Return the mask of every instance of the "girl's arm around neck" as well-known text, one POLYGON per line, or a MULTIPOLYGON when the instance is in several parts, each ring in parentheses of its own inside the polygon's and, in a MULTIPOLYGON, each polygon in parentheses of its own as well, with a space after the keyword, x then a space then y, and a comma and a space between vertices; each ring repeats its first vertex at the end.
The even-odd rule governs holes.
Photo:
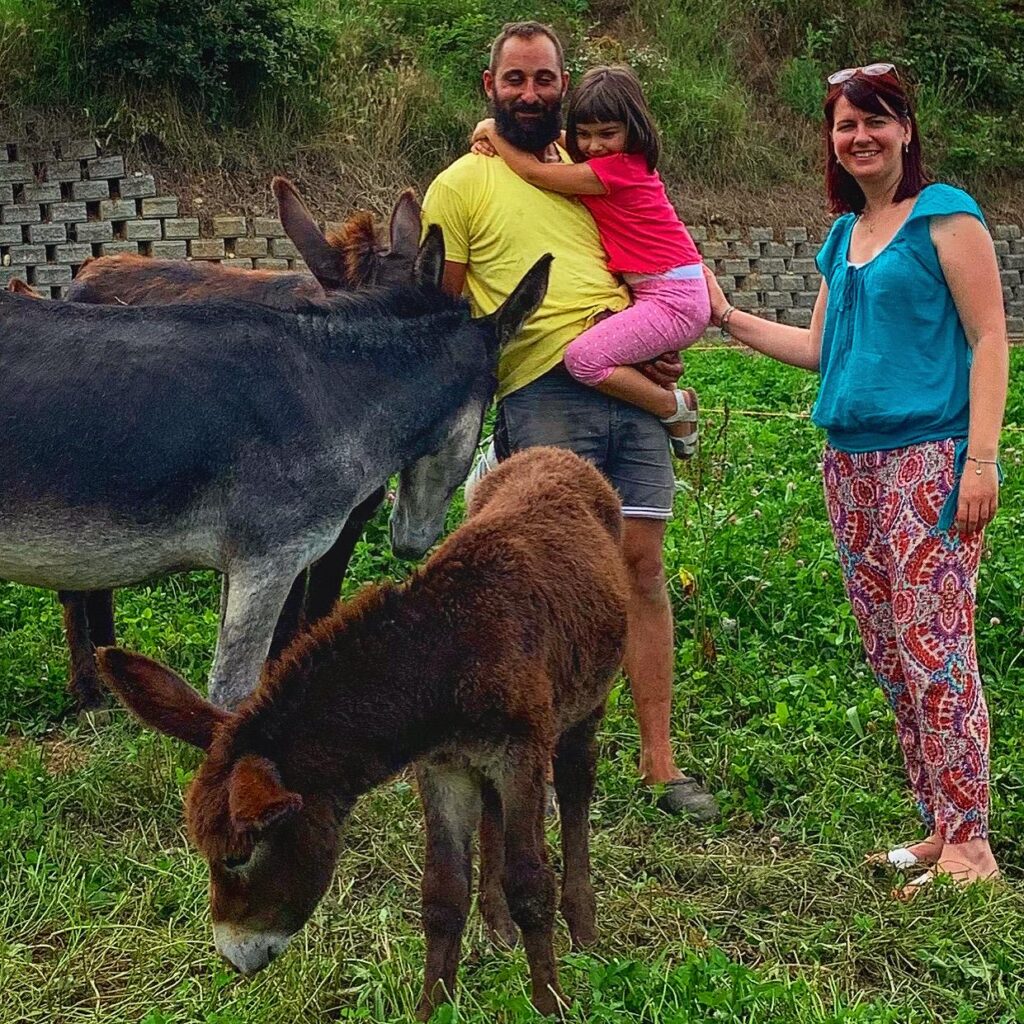
POLYGON ((994 517, 998 504, 998 475, 995 466, 988 464, 997 457, 1008 383, 1009 361, 1008 342, 998 265, 991 237, 982 223, 968 213, 931 218, 930 232, 945 277, 973 353, 969 387, 968 455, 983 462, 968 462, 962 478, 956 523, 962 532, 971 533, 983 528, 994 517))
MULTIPOLYGON (((827 286, 823 281, 812 314, 810 329, 786 325, 764 319, 746 311, 735 309, 728 318, 728 332, 734 339, 780 362, 813 371, 819 370, 822 334, 828 291, 827 286)), ((704 274, 709 290, 713 323, 717 325, 730 304, 712 272, 705 265, 704 274)))
POLYGON ((516 174, 531 184, 544 189, 568 195, 604 195, 607 190, 593 170, 585 164, 543 163, 532 154, 517 149, 498 134, 491 119, 478 125, 474 138, 479 134, 484 133, 497 153, 516 174))

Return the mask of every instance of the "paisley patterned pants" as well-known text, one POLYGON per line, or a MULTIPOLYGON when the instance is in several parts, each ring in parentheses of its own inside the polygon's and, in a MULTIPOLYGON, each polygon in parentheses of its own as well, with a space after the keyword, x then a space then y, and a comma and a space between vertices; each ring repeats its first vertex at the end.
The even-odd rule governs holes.
POLYGON ((982 535, 962 537, 955 531, 939 533, 934 529, 944 502, 953 485, 954 441, 926 442, 894 450, 852 454, 826 447, 823 462, 826 501, 848 596, 861 633, 869 664, 893 708, 910 784, 926 827, 951 844, 988 836, 989 720, 977 665, 974 634, 974 614, 982 535))

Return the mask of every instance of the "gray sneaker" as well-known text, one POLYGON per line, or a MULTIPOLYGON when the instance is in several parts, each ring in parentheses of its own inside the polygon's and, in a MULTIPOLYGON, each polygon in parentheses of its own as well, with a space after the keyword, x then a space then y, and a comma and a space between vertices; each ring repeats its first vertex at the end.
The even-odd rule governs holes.
POLYGON ((698 824, 710 823, 719 819, 721 812, 715 797, 694 778, 684 777, 662 784, 662 792, 656 802, 656 806, 665 813, 686 817, 698 824))

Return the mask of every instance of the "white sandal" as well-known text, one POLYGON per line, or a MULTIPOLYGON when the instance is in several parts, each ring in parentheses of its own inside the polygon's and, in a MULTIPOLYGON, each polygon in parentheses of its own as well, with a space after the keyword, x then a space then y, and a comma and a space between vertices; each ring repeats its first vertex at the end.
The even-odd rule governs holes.
POLYGON ((670 445, 675 455, 681 459, 689 459, 697 452, 699 438, 698 417, 698 404, 696 392, 691 388, 682 389, 676 388, 674 392, 677 410, 671 415, 659 420, 665 426, 677 423, 694 423, 692 431, 685 435, 679 436, 669 434, 670 445))
POLYGON ((926 868, 934 866, 935 862, 932 858, 919 857, 906 847, 899 847, 886 851, 877 851, 865 855, 864 864, 871 867, 885 867, 896 871, 905 872, 918 868, 926 868))

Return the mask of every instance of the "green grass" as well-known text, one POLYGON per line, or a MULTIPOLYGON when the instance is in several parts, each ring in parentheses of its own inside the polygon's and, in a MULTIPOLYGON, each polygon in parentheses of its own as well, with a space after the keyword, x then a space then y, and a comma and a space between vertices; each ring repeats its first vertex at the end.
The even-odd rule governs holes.
MULTIPOLYGON (((637 740, 627 687, 616 686, 602 736, 599 793, 593 816, 593 855, 602 939, 593 955, 570 955, 562 927, 557 935, 565 990, 576 1000, 570 1019, 582 1022, 967 1022, 1024 1020, 1024 902, 1017 891, 1024 866, 1024 709, 1020 701, 1024 620, 1021 464, 1024 457, 1024 387, 1014 382, 1003 449, 1008 473, 1001 512, 988 532, 980 589, 979 650, 993 722, 993 843, 1009 882, 964 893, 941 887, 905 907, 888 899, 889 880, 861 873, 862 852, 913 835, 918 828, 905 789, 890 713, 863 665, 826 524, 816 468, 822 438, 803 416, 815 390, 812 376, 721 348, 689 354, 688 379, 701 392, 706 443, 698 464, 681 470, 679 500, 666 545, 678 638, 675 732, 684 767, 703 772, 727 809, 722 825, 697 830, 654 811, 636 785, 637 740)), ((358 804, 332 889, 290 951, 262 975, 244 982, 221 968, 210 941, 204 867, 182 834, 180 792, 198 762, 195 753, 137 728, 122 714, 96 731, 63 721, 65 662, 57 603, 49 593, 0 584, 0 712, 10 731, 0 742, 0 1022, 276 1024, 331 1020, 404 1021, 415 1003, 424 953, 417 912, 421 830, 417 797, 403 776, 358 804)), ((121 639, 128 646, 161 657, 198 683, 208 667, 215 632, 216 586, 211 575, 198 572, 118 594, 121 639)), ((524 955, 491 950, 474 913, 466 937, 458 1015, 440 1019, 478 1023, 530 1021, 524 955)), ((389 556, 382 519, 358 551, 351 584, 406 570, 389 556)), ((1024 370, 1024 351, 1014 351, 1013 373, 1024 370)))

